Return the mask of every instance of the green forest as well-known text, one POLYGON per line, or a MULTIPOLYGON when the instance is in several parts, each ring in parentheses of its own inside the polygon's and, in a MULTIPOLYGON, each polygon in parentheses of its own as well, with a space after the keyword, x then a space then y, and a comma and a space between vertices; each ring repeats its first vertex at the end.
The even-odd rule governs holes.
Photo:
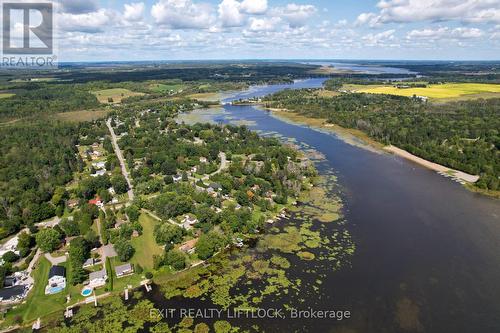
MULTIPOLYGON (((499 190, 500 162, 499 148, 500 144, 500 99, 479 100, 436 104, 426 103, 416 98, 408 98, 399 96, 347 93, 331 98, 318 96, 312 88, 298 91, 287 90, 267 97, 264 101, 267 107, 285 109, 310 117, 327 119, 327 121, 347 128, 358 129, 366 133, 371 137, 385 144, 392 144, 428 160, 472 174, 480 175, 480 179, 476 184, 480 189, 499 190)), ((335 82, 331 82, 326 85, 332 89, 336 86, 335 82)))

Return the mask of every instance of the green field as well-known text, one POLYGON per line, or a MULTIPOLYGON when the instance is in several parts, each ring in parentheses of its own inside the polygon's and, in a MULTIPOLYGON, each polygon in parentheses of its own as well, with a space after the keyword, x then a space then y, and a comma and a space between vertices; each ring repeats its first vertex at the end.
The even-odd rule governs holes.
POLYGON ((47 283, 49 272, 51 265, 49 261, 44 257, 42 256, 38 262, 32 274, 35 281, 34 287, 30 292, 27 301, 9 313, 9 318, 20 316, 24 322, 30 322, 54 312, 64 310, 66 303, 66 297, 68 293, 72 295, 72 302, 76 299, 81 299, 77 287, 72 286, 68 283, 65 291, 59 293, 54 295, 45 295, 45 287, 47 283))
POLYGON ((483 97, 500 97, 500 84, 463 83, 448 83, 446 84, 440 84, 430 85, 425 88, 412 88, 402 89, 392 86, 350 86, 351 89, 357 92, 376 94, 386 94, 410 97, 415 96, 424 96, 433 99, 452 99, 464 97, 476 98, 483 97))
POLYGON ((140 96, 144 95, 143 93, 133 92, 127 89, 119 88, 114 88, 112 89, 108 89, 96 91, 92 92, 97 98, 100 103, 108 104, 119 103, 124 99, 129 97, 136 96, 140 96))
POLYGON ((183 89, 184 89, 184 85, 180 84, 151 84, 149 87, 150 90, 154 92, 161 93, 166 93, 173 92, 175 93, 183 89))
POLYGON ((147 214, 142 214, 139 220, 143 228, 143 234, 139 237, 133 238, 131 242, 133 246, 136 251, 131 261, 133 264, 137 264, 141 265, 144 269, 153 269, 153 255, 160 255, 164 252, 163 248, 156 243, 154 236, 154 227, 158 222, 147 214))

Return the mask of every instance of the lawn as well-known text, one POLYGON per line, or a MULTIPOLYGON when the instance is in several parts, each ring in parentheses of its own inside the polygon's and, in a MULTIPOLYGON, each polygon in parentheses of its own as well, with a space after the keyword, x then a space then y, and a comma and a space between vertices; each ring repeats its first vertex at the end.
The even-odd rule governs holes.
POLYGON ((184 89, 184 85, 180 84, 152 84, 148 87, 154 92, 161 93, 166 93, 173 92, 175 93, 183 89, 184 89))
POLYGON ((35 281, 35 284, 33 288, 30 292, 26 302, 22 304, 8 313, 9 317, 12 318, 19 316, 23 319, 23 322, 30 322, 36 320, 36 319, 57 311, 63 311, 65 307, 68 286, 65 291, 54 295, 45 295, 45 287, 47 283, 49 272, 51 265, 49 261, 45 257, 41 257, 32 275, 35 281))
POLYGON ((139 220, 143 228, 143 234, 139 237, 133 238, 131 242, 133 246, 136 251, 132 259, 131 258, 131 263, 140 265, 146 269, 153 269, 153 255, 159 255, 163 254, 163 249, 161 246, 157 245, 154 236, 154 227, 158 222, 147 214, 142 214, 139 220))
POLYGON ((15 96, 15 94, 11 93, 0 93, 0 99, 9 98, 15 96))
MULTIPOLYGON (((143 274, 136 274, 136 273, 119 278, 116 275, 115 267, 126 263, 120 261, 117 257, 110 259, 110 265, 106 265, 108 272, 108 279, 112 279, 112 288, 114 293, 118 292, 119 293, 123 292, 128 286, 132 286, 132 288, 136 288, 140 286, 140 282, 143 280, 143 274), (111 267, 111 272, 109 272, 109 267, 111 267)), ((107 287, 110 288, 110 281, 108 281, 107 287)))
POLYGON ((108 104, 119 103, 124 99, 129 97, 136 96, 143 96, 143 93, 133 92, 127 89, 119 88, 115 88, 111 89, 107 89, 92 92, 97 98, 100 103, 108 104))
POLYGON ((391 86, 379 86, 371 87, 363 86, 351 87, 358 92, 377 94, 387 94, 411 97, 414 95, 427 97, 433 99, 448 99, 459 98, 464 96, 475 97, 494 97, 492 96, 500 97, 500 84, 463 83, 448 83, 446 84, 440 84, 430 85, 425 88, 415 88, 401 89, 391 86))

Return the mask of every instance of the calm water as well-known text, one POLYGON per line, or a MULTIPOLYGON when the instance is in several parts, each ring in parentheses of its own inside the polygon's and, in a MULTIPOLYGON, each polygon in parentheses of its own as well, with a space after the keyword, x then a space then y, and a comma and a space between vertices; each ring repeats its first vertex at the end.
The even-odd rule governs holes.
POLYGON ((307 64, 325 66, 332 66, 338 69, 352 71, 367 74, 418 74, 416 73, 404 68, 400 68, 384 66, 370 65, 351 63, 343 63, 327 61, 321 62, 307 62, 307 64))
MULTIPOLYGON (((284 122, 255 107, 224 105, 225 113, 214 116, 216 121, 243 120, 253 124, 252 129, 268 132, 276 132, 306 143, 326 156, 326 161, 319 165, 320 171, 334 169, 337 175, 345 208, 344 214, 351 234, 357 247, 350 266, 329 274, 323 281, 324 297, 311 299, 306 294, 304 307, 310 306, 322 309, 338 308, 351 310, 353 318, 340 322, 324 320, 296 322, 268 321, 263 327, 275 332, 305 331, 320 332, 500 332, 500 202, 469 192, 459 185, 433 172, 391 155, 375 153, 346 143, 334 135, 284 122)), ((266 95, 284 88, 316 87, 321 84, 321 80, 298 81, 295 85, 254 87, 231 98, 235 99, 266 95)), ((302 267, 294 267, 289 274, 301 274, 302 267)))

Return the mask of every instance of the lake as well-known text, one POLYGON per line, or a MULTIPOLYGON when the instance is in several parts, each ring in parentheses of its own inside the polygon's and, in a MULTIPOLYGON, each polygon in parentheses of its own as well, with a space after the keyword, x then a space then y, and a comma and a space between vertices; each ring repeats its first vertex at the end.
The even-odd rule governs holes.
MULTIPOLYGON (((320 152, 325 158, 317 166, 321 173, 334 172, 337 178, 337 189, 344 203, 343 215, 348 229, 356 246, 356 252, 340 270, 334 270, 323 264, 322 273, 326 272, 322 282, 321 296, 304 293, 301 308, 328 309, 348 309, 353 317, 340 321, 328 319, 304 320, 274 320, 256 321, 266 331, 285 332, 500 332, 500 205, 498 201, 468 191, 458 184, 431 171, 389 154, 377 152, 347 143, 336 135, 283 121, 276 118, 270 113, 253 106, 235 106, 228 104, 219 112, 211 114, 212 120, 220 123, 243 122, 264 134, 274 133, 297 141, 320 152)), ((254 87, 225 99, 225 103, 242 98, 260 97, 286 88, 320 87, 323 79, 300 80, 291 85, 262 86, 254 87)), ((306 266, 300 261, 295 261, 288 274, 302 276, 306 266)), ((330 223, 326 228, 333 233, 336 226, 330 223)), ((278 302, 273 306, 283 306, 282 302, 293 302, 285 299, 278 302)), ((156 303, 167 304, 156 298, 156 303)), ((266 305, 275 304, 267 299, 266 305)), ((246 323, 236 319, 236 324, 246 323)))

